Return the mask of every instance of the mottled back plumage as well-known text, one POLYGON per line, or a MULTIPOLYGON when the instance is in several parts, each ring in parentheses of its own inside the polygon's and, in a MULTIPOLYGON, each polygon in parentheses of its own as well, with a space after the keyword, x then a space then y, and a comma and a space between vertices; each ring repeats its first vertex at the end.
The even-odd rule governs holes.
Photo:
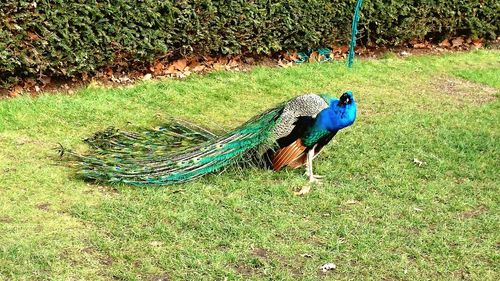
POLYGON ((300 116, 308 116, 315 117, 319 112, 328 107, 328 103, 322 96, 315 94, 305 94, 288 101, 285 105, 279 121, 274 129, 274 135, 276 139, 282 138, 287 136, 291 133, 295 126, 294 124, 300 116))

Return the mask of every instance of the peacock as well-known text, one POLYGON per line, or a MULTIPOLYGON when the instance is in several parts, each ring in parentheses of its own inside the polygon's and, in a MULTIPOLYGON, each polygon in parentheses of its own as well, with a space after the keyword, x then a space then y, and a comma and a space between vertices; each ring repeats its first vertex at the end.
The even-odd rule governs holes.
POLYGON ((139 185, 166 185, 186 182, 234 166, 240 167, 257 166, 278 171, 286 167, 295 168, 305 166, 307 176, 310 182, 319 182, 320 176, 313 174, 313 160, 327 143, 342 129, 352 125, 356 118, 356 104, 352 91, 346 91, 338 99, 324 94, 307 94, 296 97, 258 115, 231 131, 218 135, 198 126, 182 121, 172 121, 158 128, 135 133, 109 128, 96 134, 85 140, 91 147, 90 153, 82 154, 69 151, 78 166, 78 173, 84 178, 98 181, 139 185))

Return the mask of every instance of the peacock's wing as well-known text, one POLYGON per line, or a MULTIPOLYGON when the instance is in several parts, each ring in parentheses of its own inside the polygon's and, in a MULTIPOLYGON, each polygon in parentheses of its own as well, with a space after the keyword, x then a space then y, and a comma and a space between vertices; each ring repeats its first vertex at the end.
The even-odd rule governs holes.
POLYGON ((305 163, 305 156, 308 148, 301 140, 305 133, 313 124, 317 114, 329 106, 328 97, 314 94, 306 94, 298 97, 288 102, 285 106, 281 117, 275 129, 276 141, 279 147, 276 151, 272 152, 271 160, 272 166, 274 170, 279 170, 283 167, 288 166, 295 168, 299 167, 305 163))
POLYGON ((173 154, 186 148, 195 146, 218 137, 209 131, 185 121, 175 120, 153 129, 148 129, 131 132, 121 130, 111 127, 99 132, 84 140, 92 148, 94 153, 102 155, 112 155, 122 158, 146 158, 155 155, 155 157, 173 154))

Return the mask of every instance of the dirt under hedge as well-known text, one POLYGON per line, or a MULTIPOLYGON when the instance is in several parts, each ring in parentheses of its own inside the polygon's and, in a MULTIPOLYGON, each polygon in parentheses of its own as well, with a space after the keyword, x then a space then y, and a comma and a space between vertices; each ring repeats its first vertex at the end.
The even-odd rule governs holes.
MULTIPOLYGON (((343 44, 348 41, 350 34, 350 24, 355 0, 285 0, 269 1, 265 0, 245 1, 184 0, 178 1, 145 0, 141 1, 110 0, 64 1, 60 0, 38 1, 25 1, 4 0, 0 5, 0 87, 12 84, 23 78, 40 79, 45 76, 58 76, 69 77, 83 73, 92 73, 106 65, 129 65, 146 64, 166 55, 219 54, 269 54, 283 50, 297 50, 343 44)), ((427 38, 440 39, 464 34, 473 37, 496 39, 499 27, 500 2, 495 0, 448 0, 426 1, 413 0, 395 1, 373 0, 364 2, 360 26, 360 40, 364 43, 395 45, 417 38, 427 38)))

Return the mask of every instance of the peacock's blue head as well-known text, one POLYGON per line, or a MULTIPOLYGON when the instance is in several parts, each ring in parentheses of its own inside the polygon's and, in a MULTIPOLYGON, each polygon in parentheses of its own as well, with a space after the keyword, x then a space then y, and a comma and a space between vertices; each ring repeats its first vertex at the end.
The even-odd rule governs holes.
POLYGON ((342 95, 339 99, 337 106, 346 106, 351 104, 355 104, 353 93, 351 91, 347 91, 342 94, 342 95))

